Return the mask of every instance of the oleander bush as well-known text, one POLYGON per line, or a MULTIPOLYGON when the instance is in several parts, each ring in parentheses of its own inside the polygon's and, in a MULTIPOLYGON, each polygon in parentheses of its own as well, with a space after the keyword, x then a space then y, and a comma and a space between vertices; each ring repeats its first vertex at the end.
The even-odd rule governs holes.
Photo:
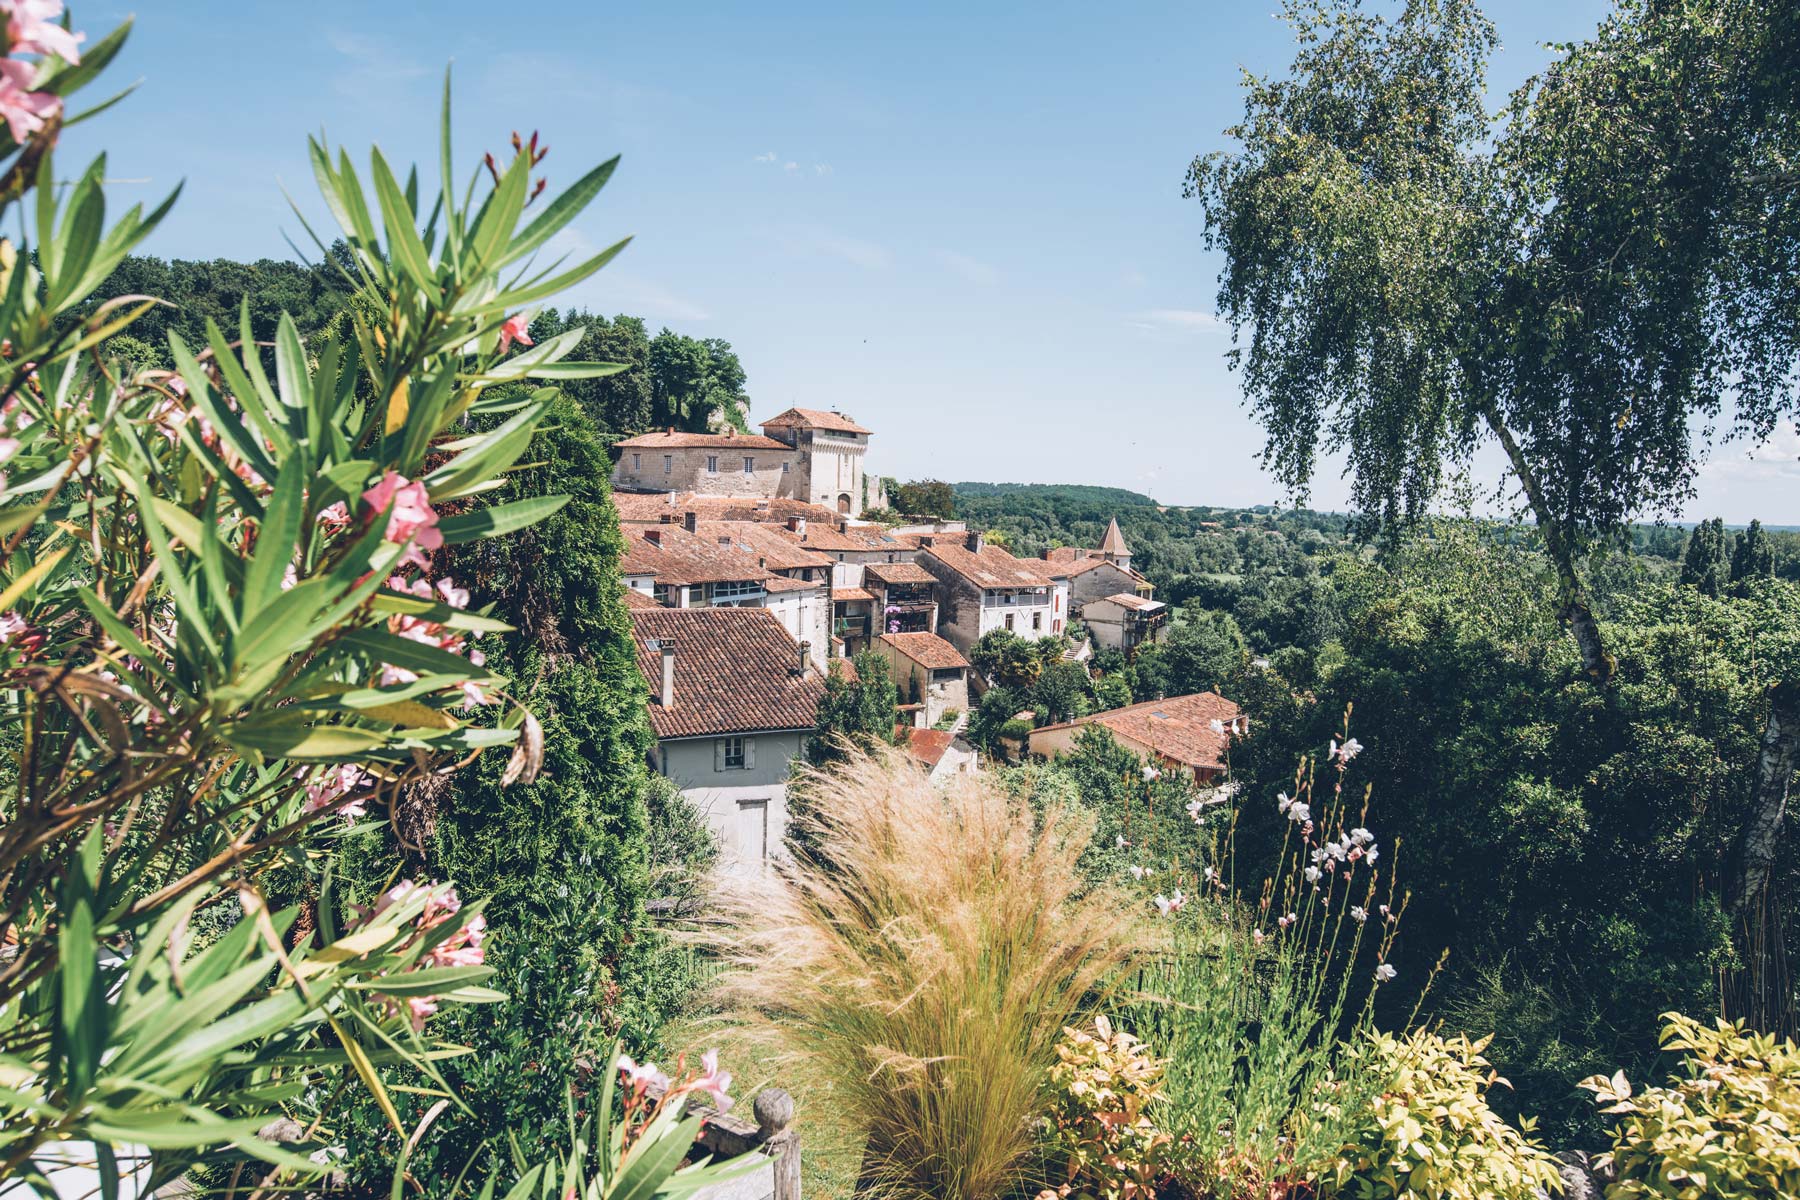
POLYGON ((1584 1079, 1580 1086, 1593 1093, 1605 1114, 1618 1118, 1612 1150, 1602 1158, 1617 1176, 1607 1191, 1608 1200, 1747 1200, 1800 1195, 1800 1048, 1793 1041, 1747 1031, 1741 1023, 1721 1021, 1709 1025, 1677 1013, 1667 1013, 1661 1039, 1664 1051, 1683 1053, 1677 1077, 1665 1086, 1634 1091, 1623 1071, 1584 1079))
MULTIPOLYGON (((553 381, 608 374, 612 365, 570 361, 579 330, 531 344, 528 309, 602 268, 619 249, 544 268, 534 256, 591 201, 613 168, 603 163, 552 197, 533 178, 536 144, 454 176, 447 85, 437 192, 373 150, 365 173, 342 151, 312 141, 311 166, 343 242, 332 255, 352 299, 339 321, 308 339, 285 312, 274 319, 272 344, 255 337, 246 300, 233 332, 208 319, 203 345, 169 334, 166 358, 124 338, 155 297, 89 298, 176 201, 108 215, 105 157, 68 176, 54 162, 59 131, 97 112, 69 107, 119 53, 128 25, 86 47, 55 0, 2 3, 6 57, 0 75, 0 215, 18 235, 0 241, 0 800, 0 1182, 55 1193, 57 1165, 85 1158, 108 1196, 125 1173, 143 1193, 191 1173, 231 1193, 305 1187, 332 1163, 337 1120, 359 1094, 394 1131, 393 1187, 439 1113, 460 1103, 439 1068, 465 1051, 439 1034, 439 1009, 498 1002, 486 951, 511 935, 448 883, 391 876, 348 896, 334 867, 340 847, 381 827, 418 846, 416 797, 473 763, 489 762, 502 785, 527 786, 545 762, 544 732, 513 679, 485 660, 483 640, 513 632, 442 567, 445 549, 513 535, 559 510, 563 494, 494 498, 556 403, 553 381), (391 1084, 400 1071, 439 1095, 418 1121, 403 1123, 391 1084), (279 1144, 258 1135, 276 1117, 298 1135, 279 1144)), ((605 1151, 581 1187, 585 1195, 645 1194, 667 1184, 673 1159, 631 1151, 682 1122, 680 1097, 634 1126, 605 1126, 605 1151)), ((494 1179, 544 1177, 522 1160, 494 1179)))

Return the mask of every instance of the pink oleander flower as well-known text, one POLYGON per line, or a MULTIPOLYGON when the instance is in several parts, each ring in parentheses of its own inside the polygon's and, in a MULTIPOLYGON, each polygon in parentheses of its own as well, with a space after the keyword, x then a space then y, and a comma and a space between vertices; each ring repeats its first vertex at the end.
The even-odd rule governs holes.
POLYGON ((650 1061, 639 1065, 628 1055, 622 1054, 618 1061, 618 1067, 622 1075, 633 1091, 641 1092, 653 1085, 666 1089, 670 1083, 669 1078, 650 1061))
POLYGON ((450 577, 444 577, 437 582, 436 591, 443 602, 454 608, 461 609, 466 609, 470 599, 470 593, 466 588, 458 587, 450 577))
POLYGON ((476 913, 463 927, 432 949, 427 956, 433 966, 442 967, 480 966, 485 962, 484 944, 486 925, 485 916, 476 913))
POLYGON ((441 548, 444 543, 442 531, 437 528, 438 516, 429 504, 429 494, 423 483, 410 480, 390 469, 377 484, 363 493, 362 499, 377 514, 390 512, 385 539, 399 545, 413 539, 401 562, 427 568, 430 562, 428 552, 441 548))
POLYGON ((85 38, 85 34, 71 32, 58 23, 65 7, 61 0, 0 0, 0 12, 6 15, 6 30, 10 46, 9 53, 51 55, 62 59, 71 64, 80 62, 79 45, 85 38))
POLYGON ((345 502, 339 501, 320 510, 316 521, 329 533, 337 533, 349 527, 351 519, 345 502))
POLYGON ((506 353, 511 346, 515 342, 527 347, 535 345, 528 332, 529 317, 522 313, 508 317, 501 327, 498 353, 506 353))
POLYGON ((720 1070, 718 1062, 718 1051, 714 1049, 705 1052, 702 1057, 703 1074, 686 1085, 689 1090, 704 1092, 710 1096, 719 1113, 723 1114, 731 1108, 734 1100, 727 1094, 732 1078, 731 1073, 720 1070))
MULTIPOLYGON (((307 797, 302 806, 303 813, 311 813, 321 810, 346 795, 373 783, 372 777, 359 767, 348 763, 326 769, 306 784, 307 797)), ((336 810, 347 822, 364 815, 366 810, 362 801, 358 799, 336 810)))
POLYGON ((43 129, 49 119, 61 110, 61 99, 50 92, 30 91, 30 84, 35 81, 37 69, 34 64, 15 59, 0 59, 0 117, 8 126, 14 141, 22 145, 34 134, 43 129))

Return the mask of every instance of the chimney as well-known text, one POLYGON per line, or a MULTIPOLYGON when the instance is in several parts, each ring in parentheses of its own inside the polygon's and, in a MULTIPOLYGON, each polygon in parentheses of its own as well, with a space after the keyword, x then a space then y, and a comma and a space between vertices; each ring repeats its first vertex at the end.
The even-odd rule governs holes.
POLYGON ((984 546, 983 535, 977 531, 969 531, 966 535, 965 542, 967 549, 974 553, 979 554, 983 552, 984 546))
POLYGON ((660 529, 651 529, 644 531, 643 536, 646 541, 653 545, 660 547, 662 544, 662 537, 660 529))
POLYGON ((669 437, 673 436, 674 431, 672 426, 667 426, 665 430, 665 436, 669 437))
POLYGON ((665 638, 660 641, 661 663, 661 676, 660 705, 665 709, 673 707, 675 701, 674 690, 676 644, 674 640, 665 638))
POLYGON ((758 556, 757 565, 759 569, 767 569, 767 563, 766 556, 758 556))
POLYGON ((697 524, 697 513, 690 510, 684 514, 683 521, 683 525, 687 532, 692 533, 696 532, 697 524))
POLYGON ((796 533, 801 540, 805 539, 807 527, 807 522, 805 518, 800 516, 791 516, 788 522, 788 527, 792 532, 796 533))
POLYGON ((811 644, 809 640, 801 640, 798 644, 798 672, 802 677, 809 673, 811 665, 811 644))

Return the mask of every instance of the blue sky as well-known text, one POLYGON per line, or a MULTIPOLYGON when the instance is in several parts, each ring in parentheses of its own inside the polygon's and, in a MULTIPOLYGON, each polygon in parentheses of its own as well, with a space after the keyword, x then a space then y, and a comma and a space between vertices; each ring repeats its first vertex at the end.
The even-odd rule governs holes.
MULTIPOLYGON (((318 215, 303 145, 318 128, 359 155, 374 141, 393 159, 433 165, 438 92, 445 63, 456 64, 456 147, 465 166, 518 130, 543 132, 553 187, 617 152, 622 166, 565 249, 636 237, 624 256, 570 297, 574 303, 732 342, 747 367, 756 418, 793 405, 842 408, 875 430, 871 466, 902 477, 1104 483, 1149 491, 1167 503, 1250 504, 1283 498, 1254 460, 1262 441, 1222 360, 1230 339, 1210 316, 1219 261, 1202 249, 1198 206, 1180 197, 1183 171, 1194 154, 1225 147, 1220 131, 1241 112, 1240 70, 1280 70, 1292 56, 1288 32, 1264 4, 747 4, 181 3, 148 5, 114 77, 144 81, 127 103, 67 139, 77 157, 106 147, 116 195, 153 197, 185 178, 186 193, 148 249, 173 257, 287 257, 283 231, 299 236, 280 184, 318 215)), ((1752 460, 1738 447, 1715 452, 1690 515, 1790 522, 1800 442, 1790 434, 1752 460)), ((1507 89, 1546 61, 1542 42, 1582 37, 1606 8, 1596 0, 1491 4, 1504 43, 1492 83, 1507 89)), ((76 24, 96 36, 129 10, 76 5, 76 24)), ((1318 507, 1341 505, 1345 490, 1329 468, 1313 495, 1318 507)))

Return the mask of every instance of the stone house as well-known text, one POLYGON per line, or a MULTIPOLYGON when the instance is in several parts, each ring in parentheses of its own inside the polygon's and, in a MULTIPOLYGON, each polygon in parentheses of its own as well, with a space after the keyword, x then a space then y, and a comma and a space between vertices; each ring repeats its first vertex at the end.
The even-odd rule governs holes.
POLYGON ((1072 751, 1081 729, 1093 724, 1107 729, 1119 745, 1165 772, 1183 772, 1200 785, 1214 784, 1224 778, 1231 739, 1248 735, 1249 723, 1237 704, 1209 691, 1136 704, 1033 730, 1029 739, 1029 753, 1050 758, 1072 751))
POLYGON ((1169 607, 1163 603, 1133 592, 1121 592, 1111 596, 1087 602, 1079 608, 1080 617, 1096 645, 1132 655, 1141 645, 1161 640, 1168 632, 1169 607))
POLYGON ((903 750, 933 782, 941 782, 954 775, 974 773, 978 765, 976 751, 964 739, 950 731, 925 728, 904 728, 895 732, 906 739, 902 744, 903 750))
POLYGON ((798 546, 771 527, 749 522, 701 522, 689 511, 682 522, 629 527, 621 569, 628 587, 647 595, 665 607, 680 609, 750 607, 770 610, 796 640, 811 643, 823 659, 831 637, 830 559, 798 546))
POLYGON ((640 669, 649 685, 649 717, 657 739, 650 764, 694 802, 720 840, 727 870, 758 873, 779 853, 787 823, 787 782, 813 731, 826 684, 806 645, 797 642, 770 612, 755 608, 674 609, 642 606, 642 599, 632 602, 631 616, 640 669))
POLYGON ((1132 568, 1132 556, 1115 517, 1110 522, 1100 547, 1096 549, 1061 547, 1045 552, 1043 558, 1066 572, 1070 582, 1071 604, 1076 615, 1081 617, 1086 604, 1125 592, 1139 594, 1147 599, 1152 597, 1154 587, 1143 575, 1132 568))
POLYGON ((863 588, 873 597, 873 612, 878 615, 878 630, 887 633, 936 633, 938 610, 936 598, 937 579, 929 571, 915 562, 871 563, 863 568, 863 588))
POLYGON ((943 638, 929 632, 884 633, 874 639, 872 649, 887 659, 902 703, 923 705, 923 726, 934 726, 948 711, 967 712, 969 707, 967 675, 970 663, 956 648, 943 638))
POLYGON ((768 437, 736 433, 690 433, 670 430, 636 436, 613 443, 618 456, 612 475, 613 486, 623 492, 687 492, 720 497, 774 497, 787 494, 798 457, 792 446, 768 437))
POLYGON ((938 633, 967 655, 983 634, 1003 627, 1030 641, 1063 634, 1069 615, 1069 581, 1060 564, 1038 559, 1019 559, 1000 547, 987 545, 979 532, 953 536, 924 535, 916 561, 937 579, 938 633))

